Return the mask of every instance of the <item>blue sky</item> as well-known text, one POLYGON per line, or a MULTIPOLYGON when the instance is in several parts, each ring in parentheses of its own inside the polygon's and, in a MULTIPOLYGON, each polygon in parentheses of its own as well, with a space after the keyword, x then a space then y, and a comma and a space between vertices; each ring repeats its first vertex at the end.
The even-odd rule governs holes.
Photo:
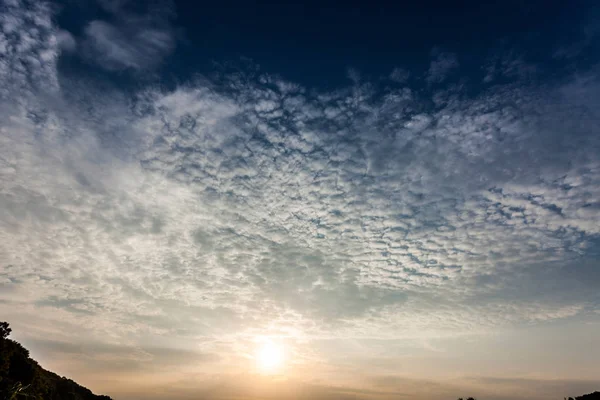
POLYGON ((161 2, 96 1, 55 3, 3 0, 0 22, 0 319, 11 322, 16 336, 45 366, 117 399, 207 398, 435 398, 473 395, 488 399, 559 398, 597 389, 598 366, 600 194, 598 11, 592 2, 536 2, 493 5, 464 2, 399 6, 317 4, 302 6, 220 4, 208 6, 161 2), (256 350, 264 341, 276 341, 285 351, 285 366, 268 374, 256 367, 256 350))

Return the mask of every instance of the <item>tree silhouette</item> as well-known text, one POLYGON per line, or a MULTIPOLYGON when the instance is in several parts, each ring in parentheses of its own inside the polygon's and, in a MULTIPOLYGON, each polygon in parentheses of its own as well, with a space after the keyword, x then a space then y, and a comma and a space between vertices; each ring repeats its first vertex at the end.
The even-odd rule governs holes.
POLYGON ((112 400, 107 396, 96 396, 88 389, 79 385, 71 380, 53 373, 44 369, 34 360, 30 358, 29 351, 17 342, 8 338, 11 331, 8 322, 0 322, 0 400, 30 399, 37 400, 112 400))
POLYGON ((9 336, 12 330, 9 326, 9 323, 7 322, 0 322, 0 338, 5 339, 9 336))

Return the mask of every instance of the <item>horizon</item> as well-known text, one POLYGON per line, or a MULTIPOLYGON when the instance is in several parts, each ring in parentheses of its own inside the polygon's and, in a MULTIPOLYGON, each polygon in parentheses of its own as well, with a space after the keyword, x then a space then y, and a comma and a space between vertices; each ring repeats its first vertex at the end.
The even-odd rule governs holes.
POLYGON ((115 400, 260 399, 353 399, 357 400, 467 398, 487 400, 559 399, 600 390, 600 21, 600 8, 592 1, 425 2, 412 4, 309 2, 289 4, 265 3, 107 0, 63 1, 0 0, 0 320, 11 323, 12 335, 45 368, 115 400))

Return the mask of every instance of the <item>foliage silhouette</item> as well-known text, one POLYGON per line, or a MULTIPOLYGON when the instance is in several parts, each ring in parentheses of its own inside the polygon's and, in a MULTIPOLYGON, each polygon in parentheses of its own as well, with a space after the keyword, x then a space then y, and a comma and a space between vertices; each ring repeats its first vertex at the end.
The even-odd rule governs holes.
POLYGON ((0 322, 0 338, 4 339, 8 337, 10 334, 12 330, 7 322, 0 322))
POLYGON ((8 338, 11 331, 8 323, 0 321, 0 400, 113 400, 109 397, 94 395, 90 390, 65 377, 60 376, 44 369, 34 360, 29 357, 29 351, 19 343, 8 338))

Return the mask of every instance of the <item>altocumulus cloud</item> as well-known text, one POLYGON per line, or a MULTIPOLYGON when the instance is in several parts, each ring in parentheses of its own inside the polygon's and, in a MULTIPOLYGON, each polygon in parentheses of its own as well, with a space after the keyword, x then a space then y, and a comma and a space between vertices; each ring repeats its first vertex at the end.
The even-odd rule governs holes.
MULTIPOLYGON (((453 336, 505 327, 598 314, 600 277, 595 267, 600 229, 599 84, 596 70, 544 87, 529 86, 517 80, 467 96, 453 84, 428 96, 405 85, 409 75, 398 72, 382 85, 356 79, 351 86, 328 92, 316 91, 268 74, 222 74, 223 79, 192 81, 169 91, 150 86, 134 93, 98 87, 60 72, 56 62, 66 45, 110 70, 154 66, 175 48, 169 25, 154 26, 144 17, 121 17, 115 22, 93 21, 85 28, 81 49, 52 22, 50 7, 15 0, 2 4, 0 51, 2 103, 0 110, 0 293, 2 314, 26 329, 31 340, 49 335, 60 343, 73 339, 65 332, 84 334, 91 340, 136 344, 138 337, 168 336, 184 343, 201 342, 207 354, 245 344, 256 334, 266 330, 295 338, 401 338, 453 336)), ((425 80, 440 84, 449 73, 461 74, 456 55, 436 52, 425 80)), ((169 358, 163 350, 147 349, 130 358, 136 366, 144 357, 169 358)), ((217 362, 216 357, 197 357, 199 363, 217 362)), ((113 347, 94 354, 115 352, 113 347)))

